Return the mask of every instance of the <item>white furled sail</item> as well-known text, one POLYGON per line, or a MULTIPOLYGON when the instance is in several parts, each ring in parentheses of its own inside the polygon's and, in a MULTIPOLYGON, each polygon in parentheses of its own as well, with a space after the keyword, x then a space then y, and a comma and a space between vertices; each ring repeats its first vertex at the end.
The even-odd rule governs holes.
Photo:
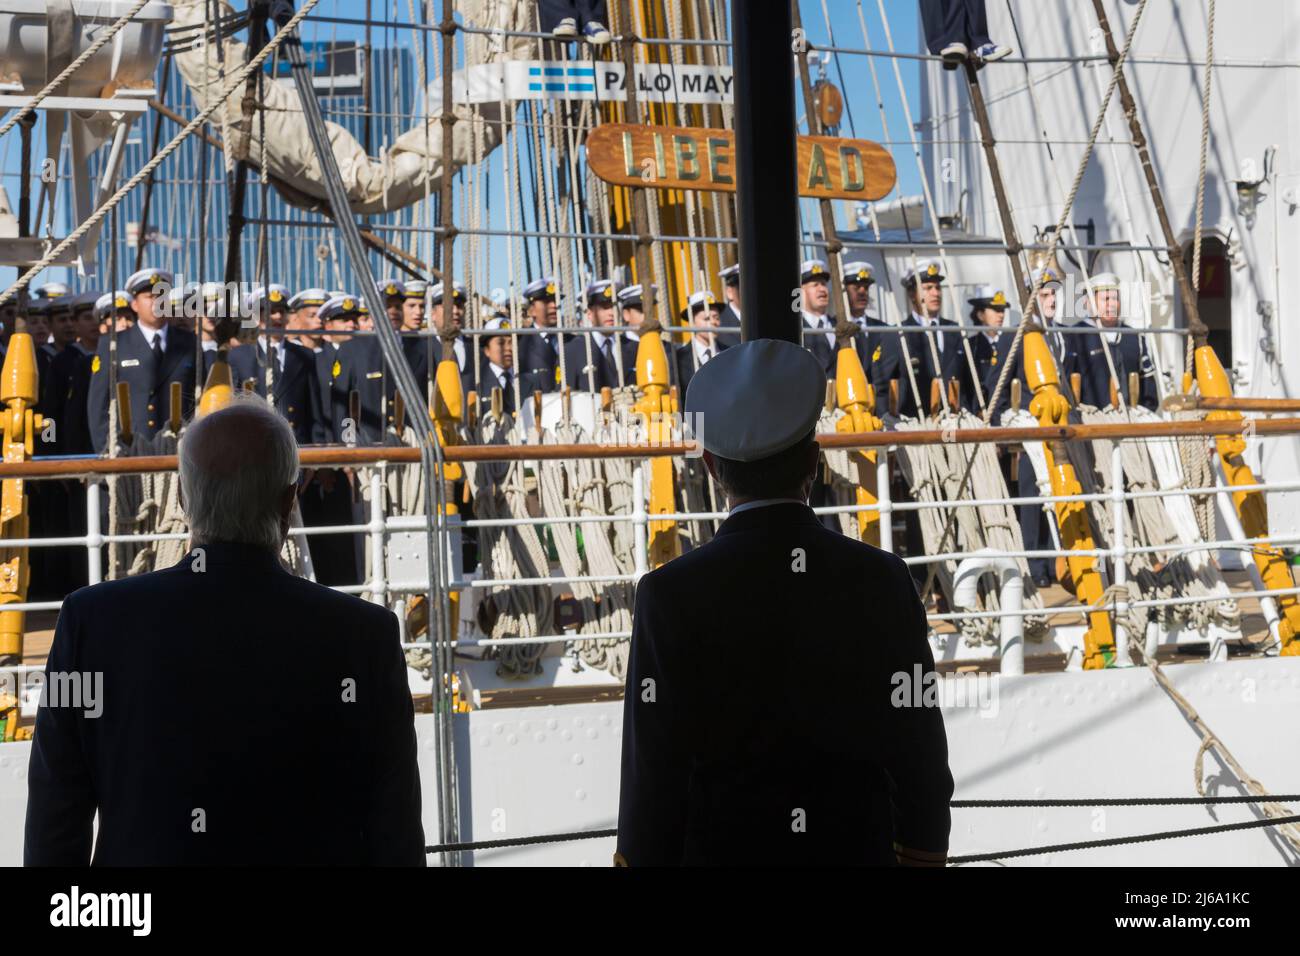
MULTIPOLYGON (((262 84, 262 101, 245 113, 241 94, 232 94, 215 117, 231 147, 227 157, 239 157, 260 168, 262 162, 274 183, 289 203, 310 208, 326 202, 322 178, 295 88, 288 84, 270 82, 262 84), (265 109, 265 125, 258 115, 265 109)), ((344 127, 327 121, 331 144, 354 214, 375 214, 408 206, 439 188, 443 174, 443 130, 439 108, 433 108, 427 118, 399 137, 379 158, 368 156, 361 144, 344 127)), ((474 106, 456 105, 451 173, 496 147, 500 139, 500 106, 490 103, 474 106)), ((532 4, 519 0, 463 0, 458 5, 466 23, 491 30, 518 31, 531 29, 532 4)), ((208 91, 219 91, 223 64, 215 49, 200 42, 174 58, 200 109, 208 106, 208 91)), ((507 35, 466 34, 467 64, 476 65, 532 56, 535 40, 507 35)), ((175 27, 202 25, 205 20, 205 2, 183 2, 175 5, 175 27)), ((223 41, 224 70, 229 73, 247 60, 247 45, 232 39, 223 41)), ((221 16, 231 15, 233 9, 223 1, 221 16)))

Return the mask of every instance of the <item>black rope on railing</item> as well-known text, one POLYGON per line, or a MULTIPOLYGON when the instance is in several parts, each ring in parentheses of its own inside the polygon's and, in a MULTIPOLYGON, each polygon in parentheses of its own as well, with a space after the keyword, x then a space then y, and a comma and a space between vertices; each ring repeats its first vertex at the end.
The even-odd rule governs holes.
POLYGON ((576 841, 580 840, 613 837, 618 834, 615 828, 599 830, 579 831, 556 834, 487 841, 444 844, 425 847, 425 853, 439 853, 465 851, 576 841))
MULTIPOLYGON (((1300 793, 1260 796, 1136 798, 1046 799, 1006 800, 953 800, 949 806, 955 809, 968 808, 1079 807, 1241 804, 1289 801, 1300 801, 1300 793)), ((1300 821, 1300 816, 1212 827, 1074 844, 1064 844, 1003 853, 949 858, 949 862, 972 862, 1099 846, 1118 845, 1123 843, 1165 839, 1174 837, 1282 824, 1300 821)), ((618 834, 615 828, 496 840, 445 844, 425 847, 425 853, 458 852, 564 842, 613 837, 618 834)))
POLYGON ((1300 801, 1300 794, 1283 794, 1282 795, 1252 796, 1133 798, 1042 799, 980 800, 954 800, 949 803, 951 808, 1075 807, 1123 806, 1192 805, 1237 804, 1290 801, 1300 801))
POLYGON ((949 857, 947 863, 951 865, 1002 860, 1059 852, 1115 846, 1234 831, 1277 826, 1300 822, 1300 815, 1290 816, 1207 827, 1168 831, 1149 834, 1030 848, 981 854, 949 857))

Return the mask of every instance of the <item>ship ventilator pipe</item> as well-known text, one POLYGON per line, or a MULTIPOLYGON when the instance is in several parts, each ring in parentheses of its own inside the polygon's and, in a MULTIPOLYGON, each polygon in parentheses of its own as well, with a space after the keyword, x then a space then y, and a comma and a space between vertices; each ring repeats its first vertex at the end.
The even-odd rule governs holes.
MULTIPOLYGON (((1000 581, 999 608, 1004 612, 1018 612, 1022 610, 1024 587, 1023 575, 1016 560, 996 553, 989 549, 980 549, 961 561, 955 573, 953 589, 953 603, 955 607, 978 610, 977 589, 980 578, 987 572, 998 572, 1000 581)), ((1000 673, 1011 675, 1022 675, 1024 671, 1023 617, 1015 614, 1000 618, 1000 673)))

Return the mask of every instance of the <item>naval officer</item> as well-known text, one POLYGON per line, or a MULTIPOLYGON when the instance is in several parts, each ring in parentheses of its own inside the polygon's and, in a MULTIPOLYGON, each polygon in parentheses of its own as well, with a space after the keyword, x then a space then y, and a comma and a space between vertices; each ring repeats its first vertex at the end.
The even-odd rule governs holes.
POLYGON ((232 380, 237 386, 252 380, 254 391, 265 398, 268 371, 272 382, 271 393, 274 407, 289 423, 299 444, 328 444, 332 437, 332 429, 323 412, 316 356, 310 349, 290 340, 284 333, 287 325, 287 306, 291 299, 288 288, 271 283, 268 288, 257 288, 246 300, 245 313, 269 331, 261 334, 255 343, 242 344, 230 350, 229 359, 232 380))
POLYGON ((983 330, 968 334, 974 369, 973 375, 970 362, 962 367, 962 398, 964 407, 976 415, 981 411, 979 396, 974 386, 977 380, 985 403, 990 400, 997 382, 1005 366, 1014 334, 1002 332, 1009 303, 1004 292, 990 285, 978 287, 975 296, 969 298, 971 324, 983 326, 983 330))
POLYGON ((854 346, 869 381, 873 358, 882 354, 884 334, 874 331, 886 325, 881 319, 870 311, 870 289, 875 284, 873 267, 864 261, 852 261, 844 263, 843 285, 849 308, 849 319, 859 328, 854 337, 854 346))
POLYGON ((803 344, 822 364, 826 379, 834 378, 837 364, 836 354, 837 348, 834 317, 830 313, 830 274, 825 261, 810 258, 801 264, 801 306, 804 329, 803 344))
POLYGON ((902 281, 911 313, 900 325, 915 331, 882 336, 882 356, 872 364, 871 375, 877 398, 877 414, 884 414, 888 406, 889 381, 898 380, 900 416, 918 417, 917 395, 912 388, 913 377, 920 397, 919 411, 928 415, 932 387, 931 383, 937 380, 944 389, 952 378, 959 378, 965 362, 960 332, 943 330, 957 328, 956 324, 941 317, 944 277, 939 263, 932 259, 922 259, 907 270, 902 281))
POLYGON ((727 347, 718 342, 719 333, 706 330, 721 325, 719 303, 710 290, 695 292, 689 298, 687 308, 683 310, 682 317, 685 324, 705 329, 693 333, 689 341, 676 347, 674 351, 679 399, 684 396, 696 371, 727 347))
POLYGON ((685 400, 685 413, 705 419, 703 461, 727 496, 730 514, 711 541, 643 576, 637 586, 624 709, 616 864, 634 865, 943 865, 947 853, 953 788, 940 708, 922 705, 921 687, 935 679, 924 611, 902 559, 822 527, 806 502, 820 459, 814 433, 825 391, 824 367, 808 351, 781 340, 755 340, 723 351, 696 373, 685 400), (855 674, 852 694, 807 695, 772 666, 801 641, 812 639, 828 673, 855 674))
MULTIPOLYGON (((519 350, 517 365, 521 373, 532 374, 544 392, 555 391, 560 385, 559 356, 562 345, 559 333, 550 331, 518 336, 519 350)), ((553 276, 545 276, 530 282, 523 290, 528 326, 541 329, 554 329, 558 322, 558 283, 553 276)))
POLYGON ((612 280, 600 279, 588 285, 585 294, 587 324, 597 330, 588 335, 577 335, 564 345, 564 359, 567 378, 566 385, 575 391, 599 392, 604 387, 615 388, 636 383, 636 344, 628 341, 614 332, 600 331, 614 327, 617 319, 615 307, 616 289, 612 280))
POLYGON ((723 284, 723 292, 726 303, 719 316, 722 328, 733 327, 735 331, 718 331, 716 341, 721 347, 730 347, 741 343, 741 335, 739 328, 741 321, 740 296, 740 264, 734 264, 721 270, 718 274, 723 284))
POLYGON ((1114 273, 1103 273, 1092 277, 1091 292, 1088 297, 1088 314, 1074 327, 1094 329, 1093 333, 1074 336, 1075 359, 1081 374, 1081 402, 1099 408, 1110 406, 1111 364, 1114 368, 1116 386, 1127 404, 1130 373, 1137 373, 1139 381, 1138 404, 1154 411, 1158 402, 1155 367, 1142 335, 1120 333, 1119 329, 1134 329, 1132 325, 1121 320, 1121 282, 1114 273))
MULTIPOLYGON (((340 347, 337 358, 339 373, 334 376, 332 421, 342 423, 350 417, 350 396, 354 391, 359 395, 360 419, 356 424, 355 442, 362 444, 382 444, 388 427, 395 427, 400 434, 406 422, 394 422, 396 379, 388 372, 377 334, 350 339, 340 347)), ((401 349, 421 395, 426 395, 429 376, 428 358, 424 343, 418 338, 403 337, 400 341, 401 349)), ((359 318, 365 316, 364 305, 358 298, 346 296, 334 308, 329 301, 322 309, 322 314, 355 313, 359 318)), ((401 314, 399 309, 395 320, 391 315, 385 318, 394 324, 394 332, 400 332, 401 314)), ((340 434, 340 440, 348 444, 349 434, 340 434)))
MULTIPOLYGON (((196 339, 193 333, 168 323, 166 297, 173 281, 170 273, 156 269, 143 269, 128 278, 124 289, 132 296, 131 307, 137 318, 136 323, 116 336, 116 382, 129 385, 132 433, 151 439, 171 418, 171 383, 180 382, 182 399, 181 418, 188 419, 193 412, 194 400, 196 339)), ((110 399, 109 386, 110 338, 102 336, 91 367, 92 373, 88 399, 88 419, 95 452, 102 453, 107 449, 110 399)))

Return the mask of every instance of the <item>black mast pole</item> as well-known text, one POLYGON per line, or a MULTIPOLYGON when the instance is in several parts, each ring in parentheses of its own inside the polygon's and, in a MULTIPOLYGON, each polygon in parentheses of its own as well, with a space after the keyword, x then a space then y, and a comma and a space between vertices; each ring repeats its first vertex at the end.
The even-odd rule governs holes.
POLYGON ((765 0, 731 0, 734 78, 735 82, 735 155, 740 276, 742 341, 769 337, 800 343, 800 312, 790 307, 798 286, 797 132, 796 128, 792 15, 788 2, 765 0))

